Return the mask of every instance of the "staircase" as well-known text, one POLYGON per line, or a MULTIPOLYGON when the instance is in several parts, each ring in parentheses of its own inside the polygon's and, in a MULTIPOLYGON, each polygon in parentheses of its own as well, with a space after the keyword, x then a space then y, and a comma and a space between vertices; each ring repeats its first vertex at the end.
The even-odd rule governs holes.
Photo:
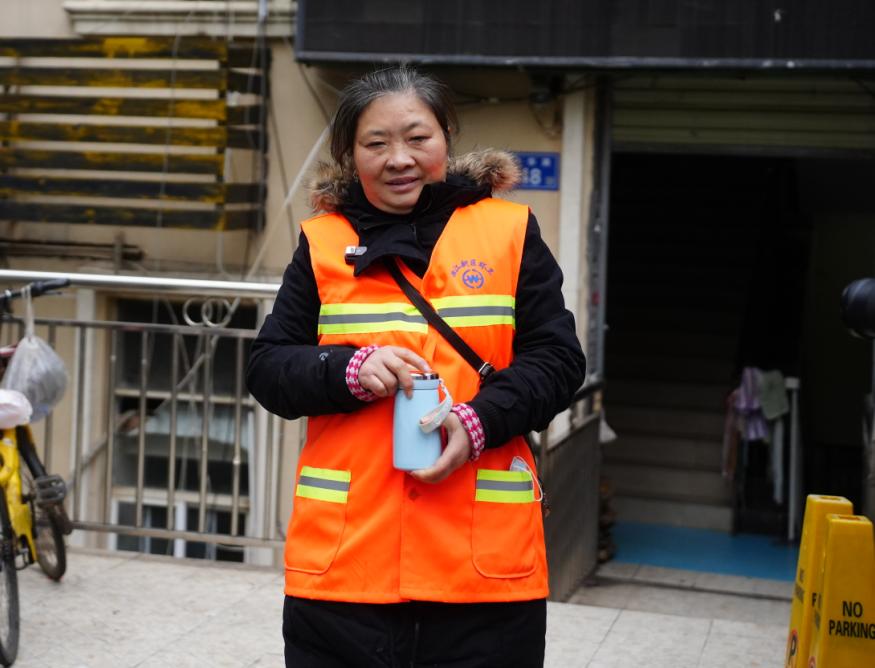
POLYGON ((738 350, 756 257, 766 178, 765 167, 749 159, 622 155, 615 158, 612 186, 605 373, 607 379, 606 418, 619 438, 604 447, 604 472, 615 484, 615 506, 620 520, 668 524, 728 531, 732 528, 732 489, 721 473, 725 397, 736 384, 738 350))

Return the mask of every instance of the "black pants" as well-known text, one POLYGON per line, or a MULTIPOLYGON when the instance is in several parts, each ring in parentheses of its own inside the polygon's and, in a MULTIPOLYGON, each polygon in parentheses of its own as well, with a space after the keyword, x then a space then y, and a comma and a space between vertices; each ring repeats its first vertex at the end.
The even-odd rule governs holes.
POLYGON ((367 604, 328 602, 287 596, 284 604, 283 631, 285 646, 285 664, 287 668, 403 668, 433 666, 452 668, 479 668, 494 667, 541 668, 544 660, 546 621, 546 600, 503 603, 449 604, 444 603, 414 602, 395 604, 367 604))

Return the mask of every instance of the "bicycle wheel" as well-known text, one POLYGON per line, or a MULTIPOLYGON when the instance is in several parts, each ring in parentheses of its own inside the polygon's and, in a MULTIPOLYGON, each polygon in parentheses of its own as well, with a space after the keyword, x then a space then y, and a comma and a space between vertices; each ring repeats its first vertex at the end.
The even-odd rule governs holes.
POLYGON ((34 479, 29 471, 22 467, 21 472, 23 485, 26 492, 26 498, 30 498, 34 540, 37 552, 36 556, 39 564, 44 573, 52 580, 59 581, 66 572, 66 549, 60 524, 53 511, 63 512, 60 507, 47 507, 38 505, 35 501, 36 495, 34 479))
POLYGON ((4 666, 11 666, 17 655, 20 628, 17 574, 15 566, 15 555, 17 538, 13 532, 6 503, 5 491, 0 487, 0 663, 4 666))

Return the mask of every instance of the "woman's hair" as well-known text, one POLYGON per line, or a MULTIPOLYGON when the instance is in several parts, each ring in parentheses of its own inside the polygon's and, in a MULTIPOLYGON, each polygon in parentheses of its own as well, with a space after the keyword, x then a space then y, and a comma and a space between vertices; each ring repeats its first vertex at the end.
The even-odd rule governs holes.
POLYGON ((458 129, 457 117, 450 90, 445 84, 406 65, 401 65, 368 73, 348 84, 341 93, 338 106, 331 124, 331 140, 330 149, 333 159, 343 167, 349 163, 353 150, 358 121, 364 110, 375 100, 384 95, 396 93, 413 93, 431 110, 443 130, 448 148, 451 144, 451 137, 458 129))

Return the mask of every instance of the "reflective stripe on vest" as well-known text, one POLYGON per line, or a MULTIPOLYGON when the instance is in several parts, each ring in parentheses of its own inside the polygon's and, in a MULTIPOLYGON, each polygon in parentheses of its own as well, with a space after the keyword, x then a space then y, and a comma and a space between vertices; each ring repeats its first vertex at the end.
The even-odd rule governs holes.
POLYGON ((470 327, 500 325, 515 326, 515 297, 507 295, 465 295, 445 297, 433 299, 431 303, 438 313, 452 327, 470 327))
MULTIPOLYGON (((323 304, 320 308, 318 334, 341 334, 370 333, 388 331, 405 331, 426 334, 428 328, 425 318, 410 303, 342 303, 338 304, 323 304)), ((455 296, 433 299, 432 305, 451 327, 472 327, 498 325, 515 325, 515 297, 506 295, 474 295, 470 296, 455 296)))
POLYGON ((479 469, 477 474, 475 500, 502 503, 528 503, 535 501, 533 480, 531 474, 526 471, 512 471, 479 469))
POLYGON ((346 334, 391 331, 406 331, 427 334, 428 327, 425 319, 411 303, 342 303, 340 304, 323 304, 320 308, 317 334, 346 334))
POLYGON ((350 486, 351 476, 351 471, 326 469, 304 466, 301 470, 296 489, 296 496, 304 497, 336 503, 346 503, 350 486))

